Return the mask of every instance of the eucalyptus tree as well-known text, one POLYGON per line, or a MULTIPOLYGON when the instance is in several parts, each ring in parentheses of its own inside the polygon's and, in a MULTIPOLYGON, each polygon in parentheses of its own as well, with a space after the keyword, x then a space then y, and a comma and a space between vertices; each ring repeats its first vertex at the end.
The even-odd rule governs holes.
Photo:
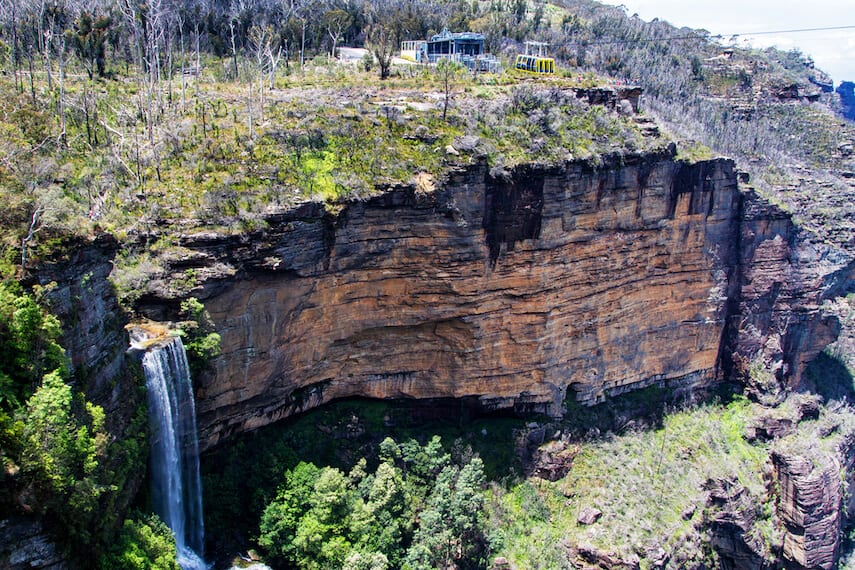
POLYGON ((331 50, 330 55, 335 58, 337 44, 345 30, 349 28, 353 20, 351 15, 344 10, 337 8, 325 12, 322 19, 328 35, 331 41, 331 50))

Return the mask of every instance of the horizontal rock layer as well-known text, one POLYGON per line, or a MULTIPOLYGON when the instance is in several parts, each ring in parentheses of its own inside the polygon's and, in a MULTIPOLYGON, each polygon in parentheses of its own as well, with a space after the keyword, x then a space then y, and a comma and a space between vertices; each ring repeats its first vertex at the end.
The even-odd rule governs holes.
MULTIPOLYGON (((222 337, 223 353, 197 387, 200 439, 205 448, 236 432, 253 429, 333 399, 351 396, 382 398, 475 398, 483 408, 558 413, 566 396, 588 404, 657 382, 700 387, 728 376, 746 376, 755 360, 774 370, 780 383, 798 384, 803 364, 835 336, 834 324, 818 318, 821 300, 851 279, 851 259, 803 239, 786 214, 739 188, 732 161, 722 159, 694 164, 675 162, 672 148, 662 153, 608 158, 598 165, 575 161, 555 168, 526 165, 497 177, 482 163, 456 170, 435 192, 420 193, 411 188, 393 189, 369 200, 344 204, 335 216, 316 203, 270 217, 265 231, 231 236, 202 232, 179 237, 187 256, 170 261, 175 276, 193 267, 203 286, 197 290, 222 337)), ((147 295, 138 308, 155 318, 169 318, 169 293, 147 295)))
MULTIPOLYGON (((807 333, 779 321, 781 291, 788 291, 786 310, 809 329, 826 286, 810 282, 817 290, 801 291, 800 274, 793 276, 793 225, 780 211, 762 213, 757 205, 746 218, 746 196, 739 191, 732 162, 723 159, 690 165, 674 161, 670 151, 658 154, 612 158, 596 166, 580 162, 549 168, 527 165, 495 178, 482 163, 458 170, 436 192, 421 194, 410 188, 392 190, 364 202, 347 203, 335 217, 313 203, 271 218, 266 231, 236 236, 197 234, 182 236, 181 245, 194 251, 172 269, 221 267, 223 278, 206 280, 201 295, 223 341, 223 354, 197 388, 201 440, 204 448, 235 432, 252 429, 341 396, 408 398, 477 397, 483 408, 558 413, 566 395, 588 404, 627 390, 665 382, 705 385, 763 350, 768 328, 795 366, 816 349, 807 333), (743 342, 745 322, 760 341, 743 342), (743 356, 721 360, 725 345, 743 356)), ((161 319, 164 300, 149 296, 140 308, 161 319)))

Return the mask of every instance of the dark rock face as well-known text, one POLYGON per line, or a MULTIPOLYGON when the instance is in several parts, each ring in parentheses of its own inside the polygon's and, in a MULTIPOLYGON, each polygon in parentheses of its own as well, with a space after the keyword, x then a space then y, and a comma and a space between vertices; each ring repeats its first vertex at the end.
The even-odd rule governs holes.
POLYGON ((71 373, 90 401, 104 408, 109 430, 119 438, 142 400, 131 379, 134 362, 127 357, 128 341, 124 327, 128 321, 118 302, 108 278, 113 267, 112 262, 119 246, 112 237, 104 234, 90 244, 73 249, 69 258, 40 268, 37 275, 41 286, 51 285, 47 298, 53 312, 64 325, 61 341, 70 359, 71 373))
MULTIPOLYGON (((214 363, 214 372, 198 381, 197 398, 201 445, 206 448, 235 432, 250 430, 337 398, 352 396, 384 398, 474 398, 482 408, 559 413, 566 395, 588 405, 624 392, 656 384, 693 389, 726 378, 744 378, 755 360, 774 368, 781 385, 799 385, 802 366, 835 336, 835 322, 819 319, 819 304, 852 275, 851 259, 801 237, 787 215, 748 192, 740 192, 732 162, 723 159, 689 165, 675 162, 671 152, 608 158, 598 165, 576 162, 550 168, 528 164, 496 179, 482 163, 455 171, 440 189, 426 194, 402 187, 362 202, 346 203, 335 216, 316 203, 271 217, 264 232, 227 236, 205 233, 180 236, 179 243, 192 252, 169 268, 178 274, 193 266, 203 286, 198 291, 222 336, 223 354, 214 363)), ((171 295, 154 287, 138 307, 152 318, 167 319, 177 303, 171 295)))
POLYGON ((600 105, 610 110, 616 110, 620 105, 622 101, 627 101, 632 112, 638 112, 639 108, 639 102, 642 92, 642 88, 629 86, 624 88, 619 87, 614 89, 604 88, 574 89, 577 99, 585 100, 591 105, 600 105))
POLYGON ((708 494, 705 525, 710 529, 711 544, 719 556, 721 567, 725 570, 763 570, 772 567, 772 561, 766 560, 763 555, 764 549, 761 538, 751 533, 755 520, 755 506, 744 487, 736 481, 724 480, 711 480, 706 483, 708 494))
MULTIPOLYGON (((729 322, 723 347, 722 364, 728 376, 746 378, 753 363, 774 371, 774 380, 782 387, 796 387, 802 384, 805 365, 838 336, 839 324, 835 319, 822 317, 819 307, 825 298, 844 294, 853 277, 853 263, 848 256, 825 245, 815 243, 795 226, 787 213, 749 193, 742 202, 737 234, 733 236, 739 252, 738 272, 731 284, 734 288, 730 296, 729 322)), ((758 391, 776 392, 775 386, 751 386, 758 391)))
POLYGON ((855 121, 855 83, 851 81, 843 81, 838 87, 836 91, 839 94, 843 108, 843 116, 850 120, 855 121))
POLYGON ((515 242, 527 240, 540 238, 542 218, 544 174, 532 168, 530 173, 516 172, 511 179, 492 180, 486 187, 483 226, 491 264, 494 269, 502 250, 513 251, 515 242))
POLYGON ((63 570, 69 567, 68 562, 50 535, 44 530, 40 519, 31 517, 14 517, 0 520, 0 567, 4 570, 63 570))

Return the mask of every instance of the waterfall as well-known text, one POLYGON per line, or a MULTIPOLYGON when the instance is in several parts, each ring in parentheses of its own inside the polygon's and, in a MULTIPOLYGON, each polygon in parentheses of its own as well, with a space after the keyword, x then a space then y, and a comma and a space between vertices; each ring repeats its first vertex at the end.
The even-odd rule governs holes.
POLYGON ((152 345, 142 358, 146 381, 151 433, 151 460, 152 503, 155 511, 174 533, 178 551, 178 562, 183 570, 203 570, 208 567, 202 558, 204 543, 201 485, 194 399, 185 350, 180 338, 176 337, 152 345))

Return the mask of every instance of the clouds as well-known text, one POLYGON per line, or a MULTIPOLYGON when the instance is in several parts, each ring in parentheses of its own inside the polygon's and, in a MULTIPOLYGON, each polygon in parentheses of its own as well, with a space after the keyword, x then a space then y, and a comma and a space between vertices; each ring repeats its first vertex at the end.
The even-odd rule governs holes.
MULTIPOLYGON (((607 4, 624 5, 630 15, 636 13, 644 20, 659 18, 679 27, 703 28, 714 34, 728 35, 754 32, 855 25, 855 13, 852 9, 852 0, 813 0, 808 3, 803 0, 668 0, 606 0, 607 4)), ((799 48, 803 53, 812 56, 818 67, 831 75, 837 84, 843 80, 855 80, 855 29, 844 30, 756 36, 740 36, 739 43, 750 41, 752 45, 759 47, 776 46, 783 49, 799 48)))

